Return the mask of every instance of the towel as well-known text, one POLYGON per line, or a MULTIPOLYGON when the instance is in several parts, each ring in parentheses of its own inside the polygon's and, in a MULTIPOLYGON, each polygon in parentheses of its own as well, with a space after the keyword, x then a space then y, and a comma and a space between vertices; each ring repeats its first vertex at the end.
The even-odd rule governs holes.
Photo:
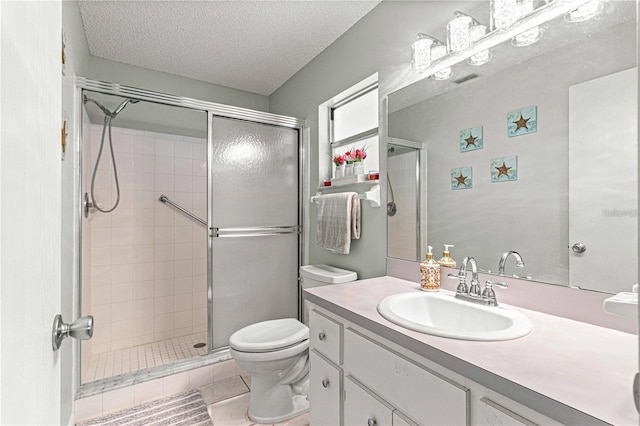
POLYGON ((344 192, 340 193, 323 195, 318 198, 318 208, 317 229, 316 236, 318 244, 329 251, 341 254, 350 254, 351 239, 360 239, 360 200, 357 193, 353 192, 344 192))

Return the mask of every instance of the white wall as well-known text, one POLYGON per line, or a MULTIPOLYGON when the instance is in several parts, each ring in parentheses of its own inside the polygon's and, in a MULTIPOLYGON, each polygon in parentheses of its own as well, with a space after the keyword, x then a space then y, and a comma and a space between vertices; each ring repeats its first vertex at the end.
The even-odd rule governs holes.
MULTIPOLYGON (((83 289, 90 287, 91 299, 89 313, 95 316, 96 327, 90 350, 94 354, 110 351, 203 331, 207 329, 206 298, 206 229, 158 200, 161 193, 206 221, 206 140, 202 139, 119 128, 112 129, 121 194, 119 206, 112 213, 93 212, 86 221, 83 247, 89 246, 90 253, 83 266, 88 282, 83 282, 83 289)), ((108 150, 105 146, 95 185, 95 195, 102 208, 110 208, 115 200, 116 192, 108 150)), ((84 190, 88 191, 100 143, 102 125, 91 125, 86 131, 86 156, 91 159, 84 173, 84 190)))
MULTIPOLYGON (((318 121, 318 106, 345 90, 377 72, 380 86, 380 152, 386 152, 386 136, 385 99, 387 94, 415 79, 410 69, 410 47, 419 32, 441 32, 455 10, 469 10, 478 4, 472 1, 464 2, 453 1, 439 2, 382 2, 269 97, 270 111, 274 113, 294 116, 305 119, 310 127, 310 186, 312 193, 318 186, 320 162, 330 160, 319 153, 327 151, 319 148, 319 144, 327 144, 326 140, 320 139, 319 133, 325 124, 318 121)), ((382 208, 375 209, 363 204, 362 232, 361 239, 353 244, 351 254, 347 256, 332 254, 318 247, 314 238, 310 238, 309 263, 326 263, 356 271, 361 279, 384 275, 387 246, 386 215, 386 185, 381 185, 383 197, 382 208)), ((311 232, 316 228, 316 209, 313 205, 309 207, 311 232)), ((385 180, 386 156, 381 155, 380 164, 381 178, 385 180)))

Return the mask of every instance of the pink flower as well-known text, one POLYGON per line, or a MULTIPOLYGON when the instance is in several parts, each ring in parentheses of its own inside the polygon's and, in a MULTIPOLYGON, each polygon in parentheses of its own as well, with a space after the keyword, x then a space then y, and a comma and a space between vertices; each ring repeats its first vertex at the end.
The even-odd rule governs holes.
POLYGON ((336 155, 338 156, 334 156, 333 160, 336 166, 339 166, 344 164, 345 163, 345 159, 344 156, 336 155))

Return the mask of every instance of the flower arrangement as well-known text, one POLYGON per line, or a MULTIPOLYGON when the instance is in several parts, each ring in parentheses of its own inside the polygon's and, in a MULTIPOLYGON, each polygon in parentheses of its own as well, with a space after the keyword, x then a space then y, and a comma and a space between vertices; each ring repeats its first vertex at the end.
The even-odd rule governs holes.
POLYGON ((366 151, 366 146, 365 146, 360 149, 355 149, 355 150, 352 148, 345 152, 344 157, 347 162, 347 164, 352 164, 356 162, 360 162, 364 160, 367 156, 366 151))
POLYGON ((345 160, 345 156, 341 155, 337 155, 333 157, 333 161, 336 166, 340 166, 344 164, 345 164, 346 158, 345 160))

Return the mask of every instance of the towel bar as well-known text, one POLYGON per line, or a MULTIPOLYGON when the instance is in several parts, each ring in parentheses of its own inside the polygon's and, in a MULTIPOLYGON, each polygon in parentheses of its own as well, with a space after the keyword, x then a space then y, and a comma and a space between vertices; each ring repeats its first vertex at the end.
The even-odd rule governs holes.
MULTIPOLYGON (((366 201, 369 201, 372 207, 380 207, 380 185, 375 185, 372 189, 361 194, 357 194, 359 198, 366 201)), ((311 203, 317 202, 320 197, 324 196, 322 192, 318 192, 309 199, 311 203)))

